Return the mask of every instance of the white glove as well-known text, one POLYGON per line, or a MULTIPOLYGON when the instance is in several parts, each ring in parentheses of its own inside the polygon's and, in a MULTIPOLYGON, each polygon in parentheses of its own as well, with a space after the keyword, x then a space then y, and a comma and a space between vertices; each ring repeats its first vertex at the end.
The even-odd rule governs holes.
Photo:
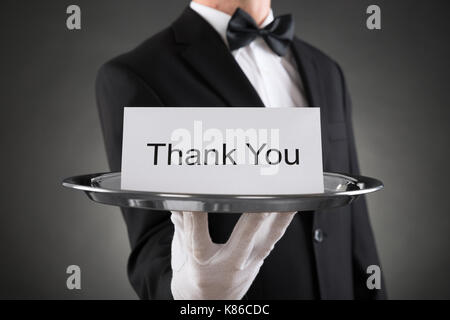
POLYGON ((172 243, 172 265, 173 275, 171 283, 171 289, 174 299, 187 299, 191 300, 204 299, 221 299, 228 300, 241 299, 246 293, 257 275, 264 260, 270 253, 277 241, 281 238, 296 212, 276 213, 243 213, 240 218, 226 244, 217 244, 212 242, 209 234, 208 223, 208 217, 206 212, 172 212, 171 219, 175 227, 174 237, 172 243))

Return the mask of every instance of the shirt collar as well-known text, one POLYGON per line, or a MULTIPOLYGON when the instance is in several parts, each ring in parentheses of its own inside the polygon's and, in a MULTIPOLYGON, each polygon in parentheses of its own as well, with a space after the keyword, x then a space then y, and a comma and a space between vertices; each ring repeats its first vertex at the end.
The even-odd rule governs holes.
MULTIPOLYGON (((228 46, 227 38, 226 37, 226 33, 229 21, 231 18, 231 16, 223 12, 213 8, 198 3, 191 0, 190 4, 190 8, 195 11, 204 19, 216 30, 227 45, 228 46)), ((270 10, 269 14, 259 27, 263 28, 272 22, 274 19, 272 10, 270 10)))

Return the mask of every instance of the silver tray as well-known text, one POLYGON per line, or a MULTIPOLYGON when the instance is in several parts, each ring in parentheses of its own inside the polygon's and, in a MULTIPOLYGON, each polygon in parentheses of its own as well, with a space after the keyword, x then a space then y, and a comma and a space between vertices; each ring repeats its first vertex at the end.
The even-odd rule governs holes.
POLYGON ((336 173, 324 172, 324 182, 325 192, 318 194, 248 195, 195 194, 179 193, 146 192, 125 190, 120 190, 120 172, 113 173, 100 173, 76 176, 65 179, 62 183, 64 187, 84 191, 90 199, 96 202, 115 206, 168 211, 196 211, 237 213, 244 212, 271 212, 306 211, 343 206, 349 204, 359 196, 365 194, 377 191, 383 188, 382 182, 373 178, 361 176, 353 176, 336 173))

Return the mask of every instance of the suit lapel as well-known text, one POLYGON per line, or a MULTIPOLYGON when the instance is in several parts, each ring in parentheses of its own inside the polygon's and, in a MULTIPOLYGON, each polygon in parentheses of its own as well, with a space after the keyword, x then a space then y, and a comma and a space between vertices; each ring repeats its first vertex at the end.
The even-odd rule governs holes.
POLYGON ((327 113, 326 106, 324 99, 322 84, 319 77, 319 70, 315 61, 311 55, 311 49, 299 39, 295 38, 292 44, 292 49, 306 93, 306 97, 310 107, 320 107, 321 121, 322 148, 323 162, 323 167, 327 169, 327 166, 329 143, 327 132, 327 113))
POLYGON ((311 107, 322 107, 322 99, 320 82, 318 76, 318 72, 316 64, 312 57, 309 54, 309 50, 299 39, 294 39, 292 45, 292 49, 299 71, 306 93, 308 102, 311 107))
POLYGON ((203 18, 190 8, 187 8, 178 20, 172 25, 177 43, 183 45, 185 49, 180 52, 182 57, 218 95, 222 97, 225 102, 231 106, 257 106, 262 107, 264 105, 258 94, 231 54, 220 36, 203 18))

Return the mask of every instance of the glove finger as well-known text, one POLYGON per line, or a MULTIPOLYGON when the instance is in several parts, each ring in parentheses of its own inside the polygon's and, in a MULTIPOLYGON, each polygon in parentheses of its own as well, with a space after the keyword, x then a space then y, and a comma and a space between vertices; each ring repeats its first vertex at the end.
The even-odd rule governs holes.
POLYGON ((276 243, 280 240, 289 226, 296 213, 297 212, 275 212, 270 214, 264 226, 264 228, 261 228, 260 233, 257 240, 255 244, 255 249, 252 253, 252 255, 249 260, 256 261, 264 260, 270 253, 274 247, 276 243))
POLYGON ((239 269, 242 269, 251 253, 254 246, 254 240, 260 229, 264 224, 268 216, 268 213, 243 213, 236 224, 230 237, 223 249, 234 263, 239 269))
POLYGON ((183 231, 184 227, 184 222, 183 213, 180 211, 171 211, 171 213, 172 213, 170 218, 173 224, 174 224, 175 230, 183 231))
POLYGON ((189 251, 198 263, 204 263, 212 256, 213 252, 213 246, 212 241, 210 237, 208 223, 208 212, 183 212, 184 220, 186 243, 189 251))
POLYGON ((183 216, 182 212, 176 211, 172 211, 171 220, 174 225, 174 235, 172 240, 171 249, 171 265, 173 272, 178 272, 182 267, 186 261, 186 250, 184 234, 183 227, 183 216))

